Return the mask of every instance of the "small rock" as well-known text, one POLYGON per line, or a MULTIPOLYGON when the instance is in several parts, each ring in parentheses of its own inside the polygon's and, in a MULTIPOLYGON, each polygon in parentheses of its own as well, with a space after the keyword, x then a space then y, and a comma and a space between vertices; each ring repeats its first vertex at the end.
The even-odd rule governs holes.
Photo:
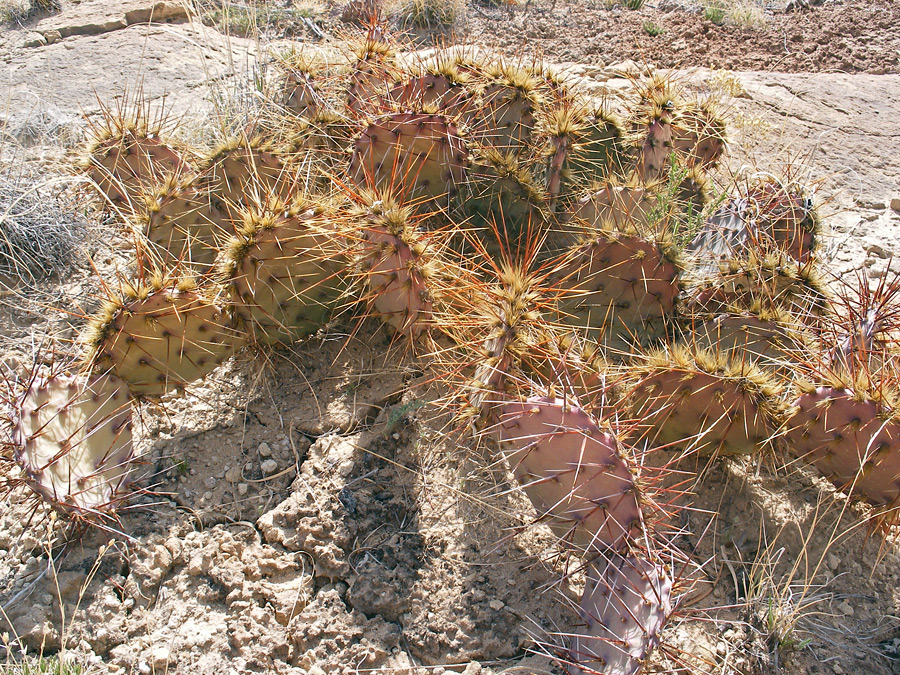
POLYGON ((209 475, 204 481, 204 485, 207 489, 211 490, 216 487, 217 481, 215 477, 209 475))
POLYGON ((630 59, 605 67, 605 71, 613 77, 624 78, 628 78, 633 75, 640 74, 641 69, 636 62, 630 59))
POLYGON ((268 459, 261 463, 260 467, 264 475, 269 475, 275 473, 278 467, 278 463, 272 459, 268 459))
POLYGON ((151 671, 150 665, 147 661, 141 660, 138 664, 137 668, 139 673, 142 675, 150 675, 151 671))
POLYGON ((852 607, 846 600, 840 604, 837 608, 840 612, 846 616, 851 616, 855 613, 852 607))
POLYGON ((258 447, 258 452, 260 456, 265 457, 271 457, 273 453, 268 443, 262 442, 258 447))
POLYGON ((23 47, 28 48, 34 48, 48 44, 47 39, 40 33, 34 32, 30 32, 23 43, 23 47))
POLYGON ((844 671, 840 664, 836 662, 835 662, 832 667, 832 671, 837 675, 843 675, 844 671))
POLYGON ((241 471, 240 467, 233 467, 225 472, 225 480, 231 483, 238 483, 241 479, 241 471))
POLYGON ((42 35, 47 44, 53 44, 61 40, 62 37, 59 31, 54 29, 50 29, 42 32, 42 35))
POLYGON ((488 603, 490 608, 495 611, 500 611, 504 609, 505 605, 502 601, 495 599, 488 603))
POLYGON ((892 198, 890 202, 890 208, 896 212, 900 212, 900 197, 896 198, 892 198))
POLYGON ((202 501, 207 502, 208 502, 212 501, 213 495, 212 491, 205 491, 201 497, 202 501))
POLYGON ((151 662, 157 672, 166 668, 170 665, 171 656, 170 651, 166 646, 156 646, 151 653, 151 662))
POLYGON ((468 664, 462 673, 462 675, 481 675, 483 669, 480 663, 472 661, 468 664))
POLYGON ((827 564, 830 569, 835 570, 840 566, 840 557, 833 553, 829 553, 827 557, 827 564))
POLYGON ((881 245, 872 243, 866 246, 865 249, 869 255, 875 256, 879 258, 886 259, 890 258, 891 256, 890 252, 883 248, 881 245))
POLYGON ((244 497, 248 492, 250 486, 246 483, 239 483, 237 486, 237 492, 239 496, 244 497))
POLYGON ((864 208, 868 208, 880 210, 886 208, 886 204, 884 200, 878 199, 877 198, 873 199, 868 197, 860 197, 856 199, 857 205, 864 208))

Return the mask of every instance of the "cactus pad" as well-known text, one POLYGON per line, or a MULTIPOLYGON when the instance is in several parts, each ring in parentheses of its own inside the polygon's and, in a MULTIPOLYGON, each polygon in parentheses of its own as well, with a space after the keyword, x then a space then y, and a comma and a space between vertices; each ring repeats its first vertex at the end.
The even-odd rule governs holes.
POLYGON ((121 297, 110 301, 102 312, 94 318, 86 335, 89 351, 89 361, 96 371, 112 370, 127 383, 132 394, 155 396, 186 385, 205 376, 230 357, 243 338, 232 328, 221 306, 194 285, 193 280, 165 281, 158 278, 135 286, 126 286, 121 297))
POLYGON ((848 389, 839 389, 829 386, 821 386, 802 394, 794 402, 794 412, 789 421, 786 439, 793 454, 812 464, 836 487, 873 505, 895 508, 900 502, 900 418, 886 403, 848 389))
POLYGON ((641 557, 613 554, 595 558, 586 566, 586 583, 580 607, 586 626, 584 634, 575 634, 569 654, 572 662, 568 669, 569 675, 583 675, 601 673, 605 675, 637 675, 650 653, 660 643, 660 633, 671 612, 672 581, 663 566, 641 557))
POLYGON ((625 547, 644 527, 638 486, 619 442, 613 434, 601 430, 597 422, 581 409, 561 399, 533 397, 523 401, 512 402, 502 406, 497 427, 503 452, 516 477, 538 511, 539 516, 564 543, 581 551, 597 552, 625 547))
POLYGON ((192 169, 181 155, 157 136, 144 133, 137 129, 126 129, 117 134, 110 134, 96 140, 88 150, 88 155, 84 163, 90 177, 97 188, 112 204, 127 204, 139 202, 144 190, 171 174, 183 175, 192 173, 192 169))
POLYGON ((715 453, 719 455, 750 454, 768 446, 775 431, 780 425, 782 413, 781 390, 775 378, 751 364, 706 350, 692 350, 677 346, 648 354, 645 363, 634 368, 639 379, 625 398, 631 402, 635 418, 640 420, 652 445, 669 446, 706 455, 715 453))
POLYGON ((467 162, 466 148, 454 124, 442 116, 422 113, 394 113, 380 118, 367 126, 356 141, 350 164, 350 176, 357 185, 369 188, 384 189, 402 193, 406 201, 423 198, 446 202, 449 196, 454 194, 464 179, 467 162))
POLYGON ((368 288, 366 296, 375 314, 398 331, 416 337, 431 324, 433 310, 429 279, 434 273, 434 264, 429 262, 429 253, 424 236, 418 232, 412 218, 411 209, 403 207, 388 198, 374 202, 363 217, 364 227, 361 233, 362 273, 368 288))
POLYGON ((222 260, 222 272, 237 315, 246 323, 254 339, 263 343, 290 343, 315 332, 329 320, 346 286, 341 245, 337 239, 334 223, 323 208, 313 207, 298 198, 291 204, 272 203, 261 209, 249 209, 243 213, 243 223, 238 233, 228 246, 222 260))
POLYGON ((585 243, 573 249, 555 274, 556 286, 568 292, 559 304, 563 322, 589 330, 589 335, 613 348, 620 349, 633 342, 661 337, 665 333, 667 324, 674 316, 676 301, 681 289, 682 265, 676 247, 664 239, 653 240, 613 230, 602 229, 595 231, 585 243))
POLYGON ((62 512, 95 521, 111 513, 127 493, 134 462, 131 429, 131 405, 127 387, 119 378, 108 374, 90 378, 84 375, 37 376, 18 402, 13 434, 16 461, 24 472, 27 484, 43 499, 62 512))

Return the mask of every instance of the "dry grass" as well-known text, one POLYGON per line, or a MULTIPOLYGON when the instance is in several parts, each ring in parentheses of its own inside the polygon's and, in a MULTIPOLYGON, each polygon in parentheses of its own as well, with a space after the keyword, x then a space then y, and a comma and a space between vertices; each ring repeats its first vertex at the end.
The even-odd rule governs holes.
POLYGON ((60 0, 0 0, 0 24, 22 23, 33 17, 38 16, 39 14, 59 11, 61 7, 60 0))
POLYGON ((464 16, 466 5, 464 0, 401 0, 392 13, 399 26, 404 29, 420 29, 428 31, 443 31, 453 26, 464 16))

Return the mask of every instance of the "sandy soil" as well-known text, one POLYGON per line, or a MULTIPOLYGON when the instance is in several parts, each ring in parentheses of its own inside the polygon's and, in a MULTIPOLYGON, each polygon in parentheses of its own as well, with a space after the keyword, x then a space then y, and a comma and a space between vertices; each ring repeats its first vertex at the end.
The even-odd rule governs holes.
MULTIPOLYGON (((552 660, 579 619, 575 607, 583 582, 578 561, 561 554, 547 528, 530 524, 535 512, 507 474, 464 437, 447 436, 427 402, 437 393, 422 384, 424 365, 399 352, 384 329, 347 318, 306 343, 260 358, 246 353, 182 396, 142 406, 135 418, 149 489, 121 514, 120 532, 91 531, 63 544, 63 526, 31 508, 22 490, 0 501, 0 609, 17 647, 56 653, 102 672, 193 674, 232 673, 560 674, 552 660)), ((898 71, 895 4, 836 3, 768 15, 764 32, 714 25, 689 8, 651 6, 634 11, 561 3, 512 9, 469 7, 460 38, 519 51, 523 38, 593 93, 615 97, 629 83, 603 66, 624 61, 767 71, 723 74, 695 68, 687 76, 693 86, 726 90, 732 145, 721 185, 740 173, 745 164, 761 168, 792 162, 820 187, 834 272, 863 268, 873 280, 884 276, 900 246, 900 214, 890 206, 900 195, 900 79, 898 71), (654 39, 640 32, 646 19, 666 28, 654 39)), ((681 516, 677 545, 692 562, 681 572, 678 609, 647 672, 722 673, 900 673, 900 555, 858 526, 862 514, 812 471, 741 459, 714 463, 681 516)), ((5 142, 5 154, 41 166, 62 156, 60 129, 77 128, 75 100, 90 112, 90 87, 61 84, 80 81, 66 63, 96 63, 92 83, 111 73, 101 96, 116 94, 138 44, 149 67, 148 88, 175 77, 174 105, 200 99, 202 71, 188 51, 172 60, 173 44, 210 37, 209 30, 182 23, 150 29, 138 24, 78 34, 35 47, 20 46, 43 22, 72 23, 78 6, 0 35, 13 99, 45 71, 46 114, 61 121, 27 147, 18 132, 5 142)), ((45 309, 46 304, 82 313, 97 306, 93 270, 83 260, 71 278, 2 297, 6 367, 28 361, 32 336, 49 332, 70 340, 78 321, 45 309)), ((91 215, 90 255, 101 276, 127 264, 128 242, 91 215)), ((331 33, 335 12, 322 10, 317 25, 331 33)), ((229 48, 252 54, 256 45, 235 39, 229 48)), ((212 69, 229 60, 218 50, 208 60, 212 69)))

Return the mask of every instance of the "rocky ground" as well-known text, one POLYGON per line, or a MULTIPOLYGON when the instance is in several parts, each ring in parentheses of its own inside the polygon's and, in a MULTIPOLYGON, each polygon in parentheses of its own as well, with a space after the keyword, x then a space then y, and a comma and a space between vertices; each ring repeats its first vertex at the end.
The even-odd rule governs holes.
MULTIPOLYGON (((528 527, 530 506, 467 442, 447 435, 428 411, 419 364, 397 353, 384 330, 349 323, 266 361, 239 358, 182 397, 140 409, 137 435, 153 494, 138 496, 116 532, 92 531, 62 547, 58 526, 39 512, 30 520, 22 492, 0 501, 0 608, 13 655, 42 649, 101 672, 164 673, 561 673, 549 656, 576 622, 581 579, 541 527, 528 527)), ((631 84, 621 75, 636 63, 685 67, 685 80, 726 94, 732 146, 720 183, 749 171, 789 167, 818 190, 834 274, 861 268, 873 280, 886 274, 900 248, 900 85, 895 4, 829 3, 820 7, 767 10, 767 29, 713 24, 697 8, 648 4, 636 11, 556 2, 509 8, 469 7, 457 39, 510 49, 536 48, 584 88, 613 99, 631 84), (666 30, 654 38, 637 30, 648 20, 666 30)), ((721 461, 704 481, 685 525, 694 535, 683 542, 700 568, 648 671, 714 673, 900 673, 900 556, 853 526, 860 515, 811 472, 778 470, 742 461, 721 461)), ((180 2, 83 0, 0 33, 4 166, 45 173, 67 163, 88 119, 129 89, 187 119, 197 134, 266 54, 267 41, 232 35, 190 19, 180 2)), ((73 335, 67 315, 46 311, 46 303, 83 313, 97 304, 91 268, 82 261, 75 273, 50 287, 2 292, 6 367, 25 360, 34 336, 51 330, 63 340, 73 335)), ((96 268, 107 274, 123 263, 126 244, 94 222, 89 247, 96 268)), ((336 12, 323 7, 312 14, 323 41, 300 20, 295 40, 335 45, 336 12)))

